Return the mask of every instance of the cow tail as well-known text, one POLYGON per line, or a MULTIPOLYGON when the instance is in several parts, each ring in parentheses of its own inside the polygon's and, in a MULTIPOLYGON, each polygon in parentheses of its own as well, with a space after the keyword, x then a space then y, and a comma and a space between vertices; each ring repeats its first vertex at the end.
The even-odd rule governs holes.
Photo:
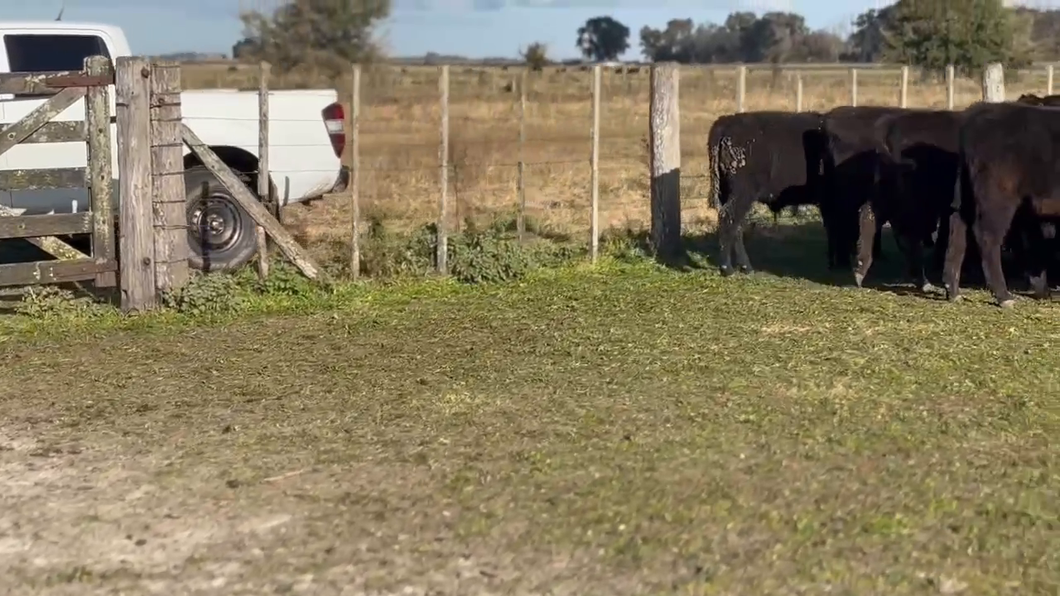
POLYGON ((720 198, 721 192, 721 174, 720 151, 720 138, 714 138, 712 137, 709 142, 710 180, 710 206, 720 214, 721 208, 722 207, 720 198))

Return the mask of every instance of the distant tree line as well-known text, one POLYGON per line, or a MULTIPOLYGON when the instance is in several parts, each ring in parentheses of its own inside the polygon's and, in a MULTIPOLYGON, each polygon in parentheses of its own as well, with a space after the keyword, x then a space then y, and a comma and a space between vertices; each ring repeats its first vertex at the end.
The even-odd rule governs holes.
MULTIPOLYGON (((663 29, 644 27, 639 32, 640 53, 649 61, 675 61, 683 63, 890 62, 903 63, 935 70, 951 64, 965 71, 981 68, 986 62, 1000 61, 1009 66, 1020 67, 1034 60, 1060 60, 1060 11, 1004 6, 1001 0, 900 0, 884 9, 864 11, 852 22, 853 30, 845 39, 829 31, 811 29, 800 14, 785 12, 732 12, 723 23, 695 23, 690 19, 671 19, 663 29)), ((578 30, 576 45, 587 59, 614 60, 629 47, 629 29, 610 17, 595 17, 578 30)))
MULTIPOLYGON (((901 0, 883 9, 865 11, 852 21, 853 31, 845 38, 828 31, 810 29, 802 15, 788 12, 732 12, 723 23, 695 23, 690 19, 671 19, 663 29, 644 27, 639 31, 639 51, 648 61, 676 61, 684 63, 893 62, 939 70, 951 63, 966 73, 981 68, 986 62, 999 61, 1011 67, 1022 67, 1031 61, 1060 60, 1060 11, 1004 6, 1001 0, 901 0)), ((242 14, 245 35, 233 48, 233 57, 250 60, 266 60, 282 71, 309 65, 318 69, 345 70, 351 61, 368 62, 382 54, 374 36, 375 25, 390 14, 392 0, 291 0, 271 13, 249 12, 242 14)), ((631 29, 608 15, 591 18, 576 30, 575 45, 587 60, 614 61, 631 47, 631 29)), ((551 62, 545 44, 535 42, 519 52, 523 60, 536 70, 551 62)), ((434 63, 444 61, 445 56, 428 55, 434 63)))

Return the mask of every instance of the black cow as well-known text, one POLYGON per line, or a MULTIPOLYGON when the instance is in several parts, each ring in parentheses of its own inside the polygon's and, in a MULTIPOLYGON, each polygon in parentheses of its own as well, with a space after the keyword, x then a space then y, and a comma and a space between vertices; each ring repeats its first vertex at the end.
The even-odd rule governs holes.
MULTIPOLYGON (((876 192, 871 199, 871 205, 862 206, 859 217, 858 265, 855 271, 856 282, 860 286, 872 263, 873 254, 867 250, 868 243, 875 240, 881 225, 889 220, 899 245, 909 258, 910 274, 924 291, 931 289, 923 269, 922 246, 934 244, 934 270, 942 270, 948 238, 950 205, 956 180, 959 134, 964 112, 918 109, 881 117, 876 123, 879 158, 877 162, 876 192), (937 230, 937 241, 930 241, 930 235, 937 230)), ((1060 105, 1060 94, 1041 97, 1025 93, 1016 102, 1032 105, 1060 105)), ((1025 244, 1019 236, 1005 240, 1018 254, 1026 253, 1025 244)), ((978 261, 978 254, 969 254, 964 261, 978 261)))
MULTIPOLYGON (((858 218, 860 207, 868 201, 873 193, 876 179, 877 143, 875 123, 880 117, 907 111, 901 108, 877 106, 852 107, 845 106, 831 110, 823 116, 823 128, 827 143, 823 164, 826 190, 823 194, 820 209, 828 240, 828 260, 830 268, 849 267, 857 242, 858 218)), ((873 254, 878 255, 880 251, 878 234, 873 241, 873 254)))
MULTIPOLYGON (((910 110, 881 116, 875 123, 878 157, 876 161, 875 188, 869 202, 860 208, 857 266, 855 270, 855 281, 859 287, 872 264, 873 253, 867 248, 876 241, 879 228, 884 222, 890 222, 896 240, 908 259, 910 275, 924 292, 931 289, 924 270, 923 247, 933 243, 931 238, 937 229, 939 242, 944 247, 949 220, 943 217, 952 201, 956 175, 958 142, 962 113, 945 110, 910 110)), ((936 264, 941 268, 944 252, 936 249, 936 264)))
POLYGON ((713 205, 719 212, 720 271, 725 277, 733 273, 731 258, 734 251, 739 269, 748 273, 753 270, 743 242, 743 223, 756 202, 764 202, 775 214, 786 207, 818 203, 821 191, 821 164, 825 147, 821 115, 813 112, 794 113, 777 111, 760 111, 721 116, 711 127, 708 144, 711 164, 711 192, 713 205))
POLYGON ((1031 105, 1046 106, 1060 106, 1060 95, 1048 95, 1043 97, 1032 94, 1024 94, 1016 101, 1019 103, 1023 103, 1031 105))
POLYGON ((1042 224, 1043 218, 1060 215, 1060 109, 1016 103, 984 104, 973 105, 965 111, 959 137, 958 171, 953 198, 954 211, 950 216, 950 232, 945 262, 944 277, 948 298, 955 301, 959 295, 960 266, 966 249, 966 227, 971 226, 980 251, 984 276, 1000 307, 1011 307, 1015 302, 1008 290, 1001 263, 1001 248, 1010 229, 1020 237, 1019 245, 1026 248, 1023 260, 1036 296, 1045 298, 1049 292, 1046 278, 1049 256, 1042 224))

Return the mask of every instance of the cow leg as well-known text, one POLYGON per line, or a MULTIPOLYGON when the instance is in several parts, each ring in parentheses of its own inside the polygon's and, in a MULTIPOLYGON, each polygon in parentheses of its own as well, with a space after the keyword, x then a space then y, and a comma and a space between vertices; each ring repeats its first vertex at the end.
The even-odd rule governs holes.
POLYGON ((948 301, 956 301, 959 297, 959 281, 967 243, 967 226, 960 213, 955 210, 948 218, 948 240, 945 254, 943 278, 948 301))
MULTIPOLYGON (((838 214, 837 221, 835 256, 835 265, 837 269, 849 269, 853 267, 852 259, 857 251, 857 236, 859 212, 860 206, 857 210, 851 206, 844 205, 838 214)), ((876 239, 873 243, 873 255, 878 256, 879 252, 876 248, 879 236, 877 233, 876 239)))
POLYGON ((818 207, 824 229, 826 233, 826 247, 828 268, 831 270, 836 267, 835 258, 835 223, 831 206, 823 202, 818 207))
MULTIPOLYGON (((732 255, 735 246, 739 246, 738 250, 743 249, 741 228, 747 215, 753 206, 753 198, 744 199, 744 197, 735 197, 723 206, 719 215, 719 242, 720 248, 719 269, 722 276, 727 277, 734 273, 732 266, 732 255)), ((745 263, 749 268, 749 263, 740 262, 741 268, 745 263)), ((746 251, 741 257, 746 258, 746 251)))
POLYGON ((740 271, 746 274, 752 274, 753 270, 744 242, 744 229, 742 224, 736 227, 735 242, 734 246, 735 250, 736 264, 740 271))
POLYGON ((1029 280, 1035 298, 1043 300, 1049 299, 1050 293, 1047 276, 1047 270, 1049 262, 1048 248, 1042 224, 1033 221, 1030 225, 1026 226, 1027 232, 1027 252, 1025 256, 1029 280))
POLYGON ((867 203, 859 209, 859 235, 857 243, 857 249, 858 257, 855 272, 855 280, 858 287, 860 287, 872 264, 876 252, 879 228, 875 212, 871 205, 867 203))
POLYGON ((924 252, 923 239, 919 235, 906 238, 907 248, 907 255, 909 267, 909 275, 920 290, 925 293, 929 292, 934 288, 929 282, 926 275, 923 256, 924 252))
POLYGON ((933 267, 934 272, 942 272, 945 265, 946 246, 948 245, 949 233, 949 218, 945 217, 941 217, 935 222, 936 230, 936 235, 934 243, 933 262, 933 267))
POLYGON ((883 219, 877 219, 876 223, 875 234, 873 238, 872 249, 872 257, 877 260, 887 260, 883 257, 881 240, 882 236, 883 224, 885 223, 883 219))
POLYGON ((1001 247, 1014 214, 1017 207, 1006 200, 987 202, 998 206, 997 211, 993 213, 994 217, 983 217, 985 209, 977 209, 973 229, 980 251, 984 276, 999 306, 1006 308, 1014 306, 1014 298, 1007 288, 1001 261, 1001 247))

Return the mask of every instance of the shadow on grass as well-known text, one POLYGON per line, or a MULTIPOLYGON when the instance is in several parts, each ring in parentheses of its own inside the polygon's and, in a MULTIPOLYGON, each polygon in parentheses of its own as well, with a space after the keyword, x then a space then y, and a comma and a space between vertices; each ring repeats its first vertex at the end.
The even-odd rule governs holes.
MULTIPOLYGON (((852 287, 856 285, 853 273, 850 269, 830 270, 827 265, 827 243, 823 225, 818 219, 801 217, 796 219, 783 218, 775 222, 770 218, 755 218, 748 222, 744 232, 745 245, 755 271, 785 278, 804 280, 825 285, 852 287)), ((907 263, 890 229, 885 227, 881 236, 881 254, 874 262, 863 284, 864 288, 942 300, 945 296, 940 292, 925 295, 914 284, 907 272, 907 263)), ((718 269, 719 243, 716 231, 683 235, 683 251, 674 257, 657 259, 658 263, 675 270, 718 269)), ((970 254, 966 259, 961 278, 961 287, 968 289, 983 289, 984 283, 977 256, 970 254)), ((926 248, 924 255, 929 281, 941 289, 941 265, 933 266, 934 248, 926 248)), ((645 232, 633 235, 632 240, 638 248, 650 254, 649 235, 645 232)), ((1016 274, 1010 281, 1013 290, 1023 290, 1027 281, 1016 274)), ((1005 271, 1017 271, 1017 265, 1006 258, 1005 271)))
MULTIPOLYGON (((745 227, 744 240, 753 268, 757 271, 783 278, 801 279, 825 285, 855 286, 854 273, 848 269, 830 270, 827 265, 827 243, 824 229, 821 223, 815 220, 780 223, 752 220, 745 227)), ((889 230, 885 230, 881 240, 881 256, 875 260, 864 285, 889 290, 910 284, 904 275, 904 261, 889 230)), ((716 231, 686 236, 686 245, 689 253, 701 255, 713 269, 719 266, 719 243, 716 231)))

